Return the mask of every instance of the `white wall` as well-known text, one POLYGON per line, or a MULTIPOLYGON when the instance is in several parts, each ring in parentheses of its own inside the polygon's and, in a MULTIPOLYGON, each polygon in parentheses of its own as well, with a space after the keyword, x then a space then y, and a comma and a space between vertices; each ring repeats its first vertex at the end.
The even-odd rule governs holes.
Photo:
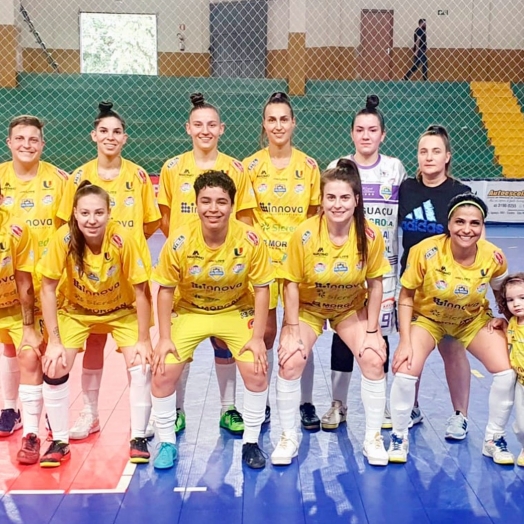
MULTIPOLYGON (((399 48, 412 46, 412 36, 419 18, 427 18, 429 48, 467 48, 472 47, 510 49, 524 48, 524 0, 268 0, 268 49, 287 49, 287 32, 307 31, 306 43, 307 47, 332 46, 356 47, 360 42, 360 9, 394 9, 394 45, 399 48), (437 14, 438 9, 449 11, 445 17, 437 14)), ((207 52, 209 45, 209 0, 24 0, 24 4, 43 40, 49 48, 79 49, 79 11, 139 13, 156 13, 158 17, 158 35, 159 51, 178 51, 176 34, 180 24, 185 24, 186 52, 207 52)), ((10 23, 17 0, 0 0, 0 23, 10 23)), ((37 47, 33 38, 23 24, 23 46, 28 47, 37 47)))
POLYGON ((0 25, 13 25, 15 18, 15 13, 18 7, 17 3, 13 0, 0 0, 0 25))

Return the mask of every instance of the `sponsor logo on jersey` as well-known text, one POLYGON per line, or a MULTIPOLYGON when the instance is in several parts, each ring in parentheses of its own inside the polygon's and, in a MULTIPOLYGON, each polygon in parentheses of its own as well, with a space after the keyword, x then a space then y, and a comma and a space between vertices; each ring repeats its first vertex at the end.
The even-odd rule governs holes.
POLYGON ((43 183, 43 188, 46 189, 51 189, 53 185, 52 182, 52 180, 44 180, 43 183))
POLYGON ((87 276, 88 279, 95 282, 99 282, 100 280, 98 276, 94 273, 90 272, 87 276))
POLYGON ((503 265, 504 261, 504 258, 501 252, 497 251, 496 250, 493 254, 493 257, 495 261, 498 265, 503 265))
POLYGON ((116 203, 114 199, 111 196, 110 199, 110 208, 111 208, 115 207, 116 203))
POLYGON ((359 271, 361 271, 363 267, 363 261, 361 260, 360 259, 356 265, 356 269, 359 271))
POLYGON ((116 274, 117 269, 117 267, 116 265, 112 265, 107 271, 107 277, 109 278, 116 274))
POLYGON ((192 203, 182 202, 181 205, 181 213, 188 214, 197 212, 196 205, 197 204, 192 203))
POLYGON ((148 176, 147 175, 142 169, 139 169, 137 173, 139 178, 140 178, 141 182, 145 184, 147 181, 148 176))
POLYGON ((111 261, 112 258, 109 252, 105 252, 104 255, 104 260, 108 262, 111 261))
POLYGON ((297 184, 294 189, 295 193, 299 194, 304 192, 305 188, 303 184, 297 184))
POLYGON ((123 242, 124 244, 122 237, 116 234, 113 234, 111 238, 112 243, 118 248, 121 249, 123 246, 123 242))
POLYGON ((64 238, 64 243, 68 244, 70 241, 71 237, 70 233, 67 233, 64 238))
POLYGON ((428 260, 434 257, 438 251, 438 247, 434 247, 425 252, 425 259, 428 260))
POLYGON ((124 205, 128 207, 133 206, 135 202, 134 198, 131 195, 124 200, 124 205))
POLYGON ((190 171, 188 170, 190 169, 185 169, 184 171, 180 173, 180 177, 181 176, 191 177, 192 175, 190 171))
POLYGON ((57 174, 59 174, 63 179, 68 180, 69 178, 69 177, 68 173, 58 168, 56 170, 57 174))
POLYGON ((320 262, 316 264, 315 263, 314 269, 315 273, 321 273, 325 271, 326 270, 326 266, 324 263, 320 262))
POLYGON ((260 193, 264 193, 266 192, 268 188, 267 184, 263 183, 258 186, 257 191, 260 193))
POLYGON ((234 248, 234 254, 237 258, 238 257, 242 256, 243 252, 243 248, 241 247, 237 247, 239 248, 234 248))
POLYGON ((315 160, 309 157, 306 157, 306 163, 312 167, 314 168, 317 167, 317 164, 315 160))
MULTIPOLYGON (((4 267, 11 263, 12 258, 8 256, 3 259, 0 264, 2 268, 3 267, 4 267)), ((5 244, 1 243, 0 244, 0 251, 5 251, 6 249, 5 244)))
POLYGON ((236 264, 233 268, 233 273, 238 274, 239 274, 244 271, 245 267, 245 265, 243 264, 236 264))
POLYGON ((179 157, 172 158, 174 159, 169 160, 166 166, 169 169, 177 165, 179 161, 179 157))
POLYGON ((248 170, 250 170, 254 169, 259 162, 259 160, 260 159, 256 158, 251 161, 251 162, 248 166, 248 170))
POLYGON ((25 210, 27 211, 33 208, 34 207, 34 203, 33 199, 25 199, 21 201, 20 207, 25 210))
POLYGON ((217 281, 221 279, 224 275, 225 274, 224 270, 222 266, 212 266, 209 271, 209 276, 213 279, 217 281))
POLYGON ((273 191, 277 197, 282 197, 287 191, 287 189, 285 185, 281 184, 277 184, 276 186, 275 184, 273 191))
POLYGON ((383 200, 389 200, 392 196, 393 193, 391 185, 384 184, 380 186, 379 194, 385 199, 383 200))
POLYGON ((448 285, 446 281, 442 280, 438 280, 435 284, 436 288, 440 290, 444 290, 447 289, 448 285))
POLYGON ((233 160, 233 162, 232 162, 236 169, 242 173, 243 173, 244 169, 243 168, 243 164, 241 162, 237 160, 233 160))
POLYGON ((375 234, 373 230, 371 228, 367 227, 365 229, 366 236, 371 240, 375 240, 375 234))
POLYGON ((254 320, 252 317, 248 322, 247 324, 248 328, 249 329, 253 329, 254 324, 254 320))
POLYGON ((269 175, 266 170, 262 170, 257 174, 257 178, 265 178, 269 177, 269 175))
POLYGON ((454 292, 455 295, 463 296, 467 296, 469 293, 469 289, 467 286, 460 284, 455 287, 454 292))
POLYGON ((52 196, 50 195, 45 195, 42 199, 43 206, 44 205, 48 205, 52 204, 54 200, 52 196))
POLYGON ((133 190, 134 185, 132 181, 127 181, 125 185, 126 189, 126 190, 131 191, 133 190))
POLYGON ((142 259, 139 258, 137 261, 137 263, 138 267, 143 268, 144 268, 144 264, 142 260, 142 259))
POLYGON ((300 180, 304 179, 303 171, 295 170, 295 179, 300 180))
POLYGON ((487 276, 488 272, 488 270, 486 269, 481 269, 480 272, 482 277, 483 277, 487 276))
POLYGON ((20 226, 16 225, 11 225, 10 227, 12 234, 16 237, 21 238, 22 234, 23 234, 23 230, 20 226))
POLYGON ((333 267, 333 271, 336 273, 343 273, 348 272, 348 267, 346 263, 344 262, 336 262, 334 266, 333 267))
POLYGON ((487 284, 485 283, 481 283, 477 288, 477 293, 481 294, 485 293, 487 289, 487 284))
POLYGON ((194 265, 190 267, 189 272, 190 275, 198 275, 202 272, 202 268, 201 267, 197 265, 194 265))
POLYGON ((441 267, 436 269, 436 271, 445 275, 449 275, 451 274, 447 269, 445 266, 441 266, 441 267))
POLYGON ((321 257, 328 256, 328 253, 325 252, 323 247, 319 247, 317 251, 313 253, 313 256, 317 256, 321 257))
POLYGON ((252 231, 248 231, 246 235, 248 240, 255 246, 258 246, 259 244, 259 239, 258 235, 254 232, 252 231))
POLYGON ((383 299, 381 306, 381 310, 383 313, 386 312, 390 312, 394 310, 395 303, 395 299, 393 298, 388 298, 384 300, 383 299))
POLYGON ((181 235, 173 242, 172 249, 175 251, 177 251, 184 243, 186 239, 187 238, 183 235, 181 235))
POLYGON ((81 169, 75 174, 74 181, 74 185, 78 185, 80 183, 83 172, 83 170, 81 169))
POLYGON ((190 183, 186 182, 182 184, 180 188, 182 192, 187 193, 191 191, 192 187, 190 183))
POLYGON ((14 198, 10 196, 6 196, 4 199, 3 204, 5 206, 13 205, 14 203, 14 198))
POLYGON ((195 259, 202 260, 205 258, 201 256, 197 250, 194 250, 192 254, 187 256, 188 259, 195 259))
POLYGON ((7 247, 6 243, 2 242, 0 242, 0 252, 4 252, 7 251, 7 247))
POLYGON ((299 206, 285 205, 281 206, 273 205, 269 202, 268 203, 260 202, 259 206, 262 211, 266 213, 277 214, 301 214, 305 212, 303 206, 299 206))
POLYGON ((311 237, 311 233, 308 229, 308 231, 305 231, 302 236, 302 244, 304 245, 308 242, 311 237))

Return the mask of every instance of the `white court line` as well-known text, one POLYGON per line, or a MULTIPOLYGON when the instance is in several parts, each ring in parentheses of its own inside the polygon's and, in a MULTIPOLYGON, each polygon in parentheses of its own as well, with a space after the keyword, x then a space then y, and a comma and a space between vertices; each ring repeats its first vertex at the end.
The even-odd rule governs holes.
POLYGON ((175 487, 173 491, 176 492, 205 492, 207 491, 207 487, 175 487))
POLYGON ((65 494, 65 490, 12 490, 7 493, 10 495, 32 495, 53 494, 65 494))
POLYGON ((472 371, 471 369, 471 374, 478 378, 484 378, 484 374, 483 376, 478 370, 473 369, 472 371))
POLYGON ((72 494, 120 494, 126 492, 131 482, 134 473, 136 469, 137 465, 132 463, 128 462, 125 467, 121 477, 118 483, 116 488, 112 489, 84 489, 70 490, 69 493, 72 494))

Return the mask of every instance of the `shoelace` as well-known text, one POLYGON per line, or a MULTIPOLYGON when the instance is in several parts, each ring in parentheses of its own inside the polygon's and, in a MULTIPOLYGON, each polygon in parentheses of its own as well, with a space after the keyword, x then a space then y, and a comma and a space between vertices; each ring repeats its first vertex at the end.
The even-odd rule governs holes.
POLYGON ((253 451, 257 450, 260 452, 263 457, 267 459, 269 455, 260 448, 257 443, 246 443, 245 445, 246 447, 244 451, 244 455, 245 454, 251 453, 252 449, 253 451))
POLYGON ((399 437, 396 435, 392 434, 391 437, 391 442, 393 446, 393 450, 396 451, 400 451, 402 447, 403 439, 399 437))
POLYGON ((243 420, 240 414, 237 410, 230 410, 229 413, 230 413, 230 417, 233 423, 242 423, 243 421, 243 420))
POLYGON ((315 410, 312 404, 304 404, 303 409, 306 418, 312 418, 315 414, 315 410))
POLYGON ((494 439, 494 443, 498 450, 502 452, 508 452, 507 446, 507 442, 506 442, 504 437, 502 436, 495 440, 494 439))

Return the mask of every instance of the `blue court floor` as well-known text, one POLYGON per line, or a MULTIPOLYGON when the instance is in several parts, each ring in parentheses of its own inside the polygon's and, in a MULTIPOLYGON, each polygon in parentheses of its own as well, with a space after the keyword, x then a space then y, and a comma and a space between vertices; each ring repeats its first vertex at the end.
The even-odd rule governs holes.
MULTIPOLYGON (((241 439, 230 436, 218 426, 220 406, 211 348, 207 342, 197 352, 191 368, 186 399, 187 429, 178 440, 179 458, 173 471, 158 472, 150 465, 136 467, 126 489, 103 493, 45 493, 44 489, 37 494, 0 493, 0 524, 62 524, 201 523, 248 524, 379 523, 524 523, 524 468, 497 466, 481 454, 484 427, 487 420, 488 393, 492 378, 479 363, 471 357, 472 377, 468 438, 461 442, 451 443, 443 439, 446 421, 452 411, 440 356, 435 352, 429 359, 421 381, 420 404, 425 420, 411 431, 411 451, 408 464, 380 468, 369 466, 362 454, 364 419, 360 396, 360 374, 355 371, 350 388, 348 422, 333 432, 302 433, 299 455, 289 467, 268 467, 258 472, 241 466, 241 439)), ((314 400, 320 416, 330 406, 330 332, 326 332, 315 346, 315 383, 314 400)), ((508 257, 511 271, 524 270, 522 228, 488 227, 488 238, 502 248, 508 257)), ((262 446, 269 455, 281 434, 274 407, 273 420, 261 435, 262 446)), ((111 457, 98 454, 90 466, 93 472, 111 468, 111 457)), ((66 465, 55 471, 34 471, 38 475, 47 475, 51 487, 59 475, 65 474, 66 465)), ((507 440, 512 451, 517 455, 520 448, 509 426, 507 440)), ((152 250, 156 253, 164 238, 159 235, 152 238, 152 250)), ((109 387, 111 373, 106 370, 102 389, 109 387)), ((239 377, 237 406, 242 407, 241 381, 239 377)), ((128 451, 125 441, 119 440, 124 457, 128 451)), ((275 407, 274 376, 270 397, 275 407)), ((386 446, 389 441, 388 432, 384 432, 386 446)), ((104 429, 97 438, 104 438, 104 429)))

